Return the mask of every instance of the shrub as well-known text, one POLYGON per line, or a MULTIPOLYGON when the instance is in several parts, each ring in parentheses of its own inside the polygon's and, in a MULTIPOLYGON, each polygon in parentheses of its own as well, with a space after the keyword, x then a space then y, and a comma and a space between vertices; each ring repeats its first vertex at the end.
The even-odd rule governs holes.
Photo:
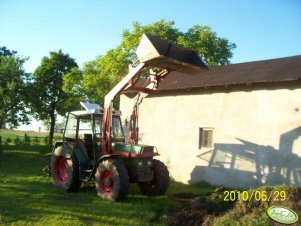
POLYGON ((47 136, 45 136, 43 140, 44 143, 47 144, 48 144, 49 137, 47 136))
POLYGON ((8 144, 12 143, 12 139, 10 138, 6 138, 5 143, 5 145, 10 145, 8 144))
POLYGON ((22 139, 21 141, 20 137, 16 136, 13 140, 13 142, 15 145, 19 145, 23 144, 22 139))
POLYGON ((25 132, 24 137, 24 144, 29 145, 30 145, 31 141, 31 139, 25 132))
POLYGON ((40 142, 39 138, 36 136, 34 138, 33 136, 32 142, 33 140, 33 144, 39 144, 40 142))

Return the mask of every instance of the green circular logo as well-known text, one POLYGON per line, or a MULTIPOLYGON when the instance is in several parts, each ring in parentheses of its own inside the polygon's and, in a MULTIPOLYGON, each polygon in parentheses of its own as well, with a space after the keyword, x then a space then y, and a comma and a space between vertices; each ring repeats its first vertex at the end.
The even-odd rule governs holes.
POLYGON ((267 209, 267 215, 273 220, 279 223, 286 224, 292 224, 297 222, 298 221, 298 217, 297 213, 290 209, 291 208, 280 206, 272 206, 267 209))

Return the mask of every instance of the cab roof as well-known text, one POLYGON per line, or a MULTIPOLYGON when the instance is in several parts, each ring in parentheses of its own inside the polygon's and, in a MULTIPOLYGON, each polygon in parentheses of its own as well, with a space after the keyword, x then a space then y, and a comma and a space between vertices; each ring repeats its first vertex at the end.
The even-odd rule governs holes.
MULTIPOLYGON (((105 112, 104 111, 100 105, 92 103, 86 102, 80 102, 81 106, 86 109, 85 110, 81 110, 69 112, 72 114, 77 116, 86 115, 91 115, 96 114, 101 115, 105 112)), ((112 109, 112 114, 118 116, 122 115, 121 114, 121 111, 112 109)))

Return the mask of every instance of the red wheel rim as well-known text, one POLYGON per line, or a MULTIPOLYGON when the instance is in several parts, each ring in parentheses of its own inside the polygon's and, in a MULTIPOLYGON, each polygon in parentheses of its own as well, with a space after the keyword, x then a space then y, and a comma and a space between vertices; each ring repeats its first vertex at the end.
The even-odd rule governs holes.
POLYGON ((55 167, 54 172, 55 170, 55 175, 59 183, 63 183, 66 182, 68 174, 67 173, 67 162, 63 156, 59 156, 58 158, 57 156, 55 163, 55 167))
POLYGON ((109 171, 105 171, 101 173, 99 180, 99 184, 103 192, 107 193, 111 193, 113 191, 114 187, 114 179, 113 174, 109 171))

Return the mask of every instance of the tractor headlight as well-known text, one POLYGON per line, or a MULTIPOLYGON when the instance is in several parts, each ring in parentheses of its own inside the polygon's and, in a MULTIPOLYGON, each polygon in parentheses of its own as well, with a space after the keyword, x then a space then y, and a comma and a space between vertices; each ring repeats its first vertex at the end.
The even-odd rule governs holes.
POLYGON ((142 160, 141 162, 140 160, 138 163, 138 167, 139 165, 141 167, 143 164, 142 160))
POLYGON ((151 166, 152 165, 152 161, 150 160, 147 161, 147 166, 151 166))

